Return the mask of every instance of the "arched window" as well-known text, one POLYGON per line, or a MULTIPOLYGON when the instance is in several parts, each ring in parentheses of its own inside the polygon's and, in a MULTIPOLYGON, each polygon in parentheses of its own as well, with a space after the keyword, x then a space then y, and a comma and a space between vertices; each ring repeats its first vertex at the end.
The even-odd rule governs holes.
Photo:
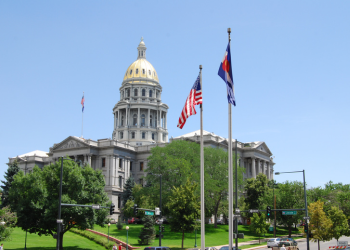
POLYGON ((155 116, 155 123, 154 127, 157 127, 157 116, 155 116))
POLYGON ((141 126, 145 126, 145 114, 142 114, 141 117, 141 126))
POLYGON ((130 89, 126 89, 126 97, 130 97, 130 89))
POLYGON ((122 176, 119 176, 119 186, 121 189, 122 185, 122 176))
POLYGON ((152 133, 152 140, 155 140, 155 135, 156 134, 152 133))
POLYGON ((146 90, 144 89, 142 89, 142 96, 146 96, 145 95, 146 90))
POLYGON ((149 69, 149 75, 151 75, 151 71, 149 69))
POLYGON ((149 92, 149 97, 153 97, 152 96, 153 93, 151 89, 149 92))
POLYGON ((120 139, 123 139, 123 132, 120 132, 120 139))
POLYGON ((145 139, 145 132, 142 132, 142 139, 145 139))
POLYGON ((136 74, 138 74, 138 67, 136 70, 136 74))
POLYGON ((150 126, 152 126, 152 115, 150 115, 150 126))
POLYGON ((124 126, 124 116, 122 116, 121 119, 121 126, 124 126))
POLYGON ((137 116, 135 113, 133 116, 133 125, 136 126, 137 126, 137 116))
POLYGON ((143 51, 141 51, 141 56, 143 56, 143 51))
POLYGON ((134 96, 138 96, 138 89, 134 89, 134 96))
POLYGON ((142 69, 142 73, 145 74, 145 69, 142 69))
POLYGON ((131 69, 129 74, 131 75, 132 73, 132 69, 131 69))
POLYGON ((155 72, 153 72, 154 74, 154 76, 156 76, 155 72))
POLYGON ((135 132, 132 132, 131 135, 132 139, 135 139, 135 132))

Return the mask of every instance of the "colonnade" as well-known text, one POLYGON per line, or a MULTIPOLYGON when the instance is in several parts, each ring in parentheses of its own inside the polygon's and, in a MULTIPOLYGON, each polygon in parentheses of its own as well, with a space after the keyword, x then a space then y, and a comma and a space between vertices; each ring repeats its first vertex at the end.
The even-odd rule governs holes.
POLYGON ((240 165, 241 167, 245 167, 246 171, 246 178, 256 178, 256 176, 260 173, 262 173, 266 175, 268 179, 269 180, 273 179, 273 168, 274 163, 271 161, 256 157, 251 157, 247 158, 241 158, 240 161, 240 165))

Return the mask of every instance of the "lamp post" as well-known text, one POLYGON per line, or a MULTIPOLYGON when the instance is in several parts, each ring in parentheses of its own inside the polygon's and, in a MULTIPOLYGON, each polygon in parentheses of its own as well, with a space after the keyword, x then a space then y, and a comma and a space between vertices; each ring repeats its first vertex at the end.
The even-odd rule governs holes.
MULTIPOLYGON (((159 174, 149 173, 147 174, 158 176, 160 177, 160 193, 159 208, 160 209, 159 218, 163 217, 162 216, 162 174, 159 174)), ((161 240, 162 236, 161 231, 161 224, 159 224, 159 246, 161 246, 161 240)))
POLYGON ((127 236, 126 249, 127 250, 128 250, 128 234, 129 226, 126 226, 127 236))
MULTIPOLYGON (((294 173, 303 172, 303 177, 304 193, 305 210, 305 217, 308 217, 307 200, 306 192, 305 177, 305 170, 303 170, 301 171, 284 172, 276 172, 275 175, 279 175, 285 173, 294 173)), ((307 250, 310 250, 309 245, 309 234, 307 231, 307 250)), ((310 220, 306 219, 306 223, 310 222, 308 221, 310 220)))
POLYGON ((274 193, 275 187, 276 186, 278 186, 278 184, 274 182, 273 185, 273 189, 274 205, 274 211, 275 209, 274 214, 274 238, 276 238, 276 197, 274 193))
POLYGON ((109 242, 109 233, 110 227, 110 223, 108 223, 108 244, 109 242))

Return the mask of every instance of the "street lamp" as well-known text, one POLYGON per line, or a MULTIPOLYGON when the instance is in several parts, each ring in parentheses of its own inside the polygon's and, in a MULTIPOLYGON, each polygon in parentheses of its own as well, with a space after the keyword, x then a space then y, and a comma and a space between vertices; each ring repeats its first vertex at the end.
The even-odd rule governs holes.
POLYGON ((276 197, 274 193, 275 187, 276 186, 278 186, 278 184, 274 182, 273 185, 273 189, 274 205, 274 211, 275 209, 274 214, 274 238, 276 238, 276 197))
POLYGON ((108 223, 108 244, 109 242, 109 233, 110 227, 110 223, 108 223))
MULTIPOLYGON (((159 218, 160 218, 163 216, 161 215, 162 211, 162 174, 158 174, 150 173, 148 174, 158 176, 160 177, 160 193, 159 208, 160 209, 159 218)), ((159 224, 159 246, 161 246, 161 240, 162 236, 161 231, 161 224, 159 224)))
POLYGON ((129 226, 126 226, 127 236, 126 249, 127 250, 128 250, 128 234, 129 226))
MULTIPOLYGON (((306 224, 307 223, 309 222, 308 216, 307 203, 306 189, 305 180, 305 170, 303 170, 301 171, 284 172, 276 172, 275 175, 279 175, 285 173, 294 173, 303 172, 303 177, 304 193, 305 209, 306 224)), ((309 234, 307 231, 307 250, 311 249, 309 247, 309 234)))

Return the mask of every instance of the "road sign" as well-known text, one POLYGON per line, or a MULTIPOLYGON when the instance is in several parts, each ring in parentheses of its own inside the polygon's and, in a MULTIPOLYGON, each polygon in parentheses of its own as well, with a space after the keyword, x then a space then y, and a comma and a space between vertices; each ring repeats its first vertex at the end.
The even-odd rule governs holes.
POLYGON ((308 216, 307 217, 303 217, 303 219, 308 220, 311 218, 308 216))
POLYGON ((257 209, 249 209, 249 213, 258 213, 260 211, 257 209))
POLYGON ((154 212, 149 211, 145 211, 145 215, 154 215, 154 212))
POLYGON ((92 209, 100 209, 100 205, 92 205, 92 207, 91 205, 92 209))
POLYGON ((282 215, 297 215, 297 211, 282 211, 282 215))

